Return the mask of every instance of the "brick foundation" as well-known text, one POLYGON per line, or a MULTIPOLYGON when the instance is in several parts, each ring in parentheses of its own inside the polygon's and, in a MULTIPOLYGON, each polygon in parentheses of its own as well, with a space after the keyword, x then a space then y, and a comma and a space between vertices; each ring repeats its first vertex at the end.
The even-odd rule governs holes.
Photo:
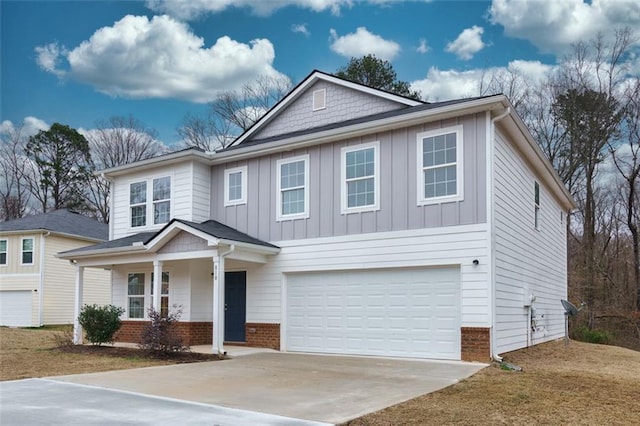
MULTIPOLYGON (((177 327, 178 331, 184 339, 184 343, 190 346, 197 345, 212 344, 213 323, 209 322, 178 322, 177 327)), ((140 343, 142 330, 150 322, 146 321, 122 321, 122 326, 115 336, 115 341, 119 342, 140 343)))
POLYGON ((246 323, 245 328, 246 342, 247 346, 269 348, 277 350, 280 350, 280 324, 262 323, 246 323))
POLYGON ((490 328, 478 327, 461 327, 461 357, 463 361, 470 361, 489 362, 491 357, 490 350, 490 328))

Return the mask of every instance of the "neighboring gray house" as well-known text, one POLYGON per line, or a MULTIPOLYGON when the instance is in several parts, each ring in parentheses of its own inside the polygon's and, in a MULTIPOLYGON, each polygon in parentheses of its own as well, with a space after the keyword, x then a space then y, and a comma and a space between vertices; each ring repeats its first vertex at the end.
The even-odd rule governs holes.
POLYGON ((126 309, 120 340, 137 341, 149 305, 160 311, 182 306, 182 330, 191 344, 212 343, 214 351, 222 351, 226 342, 291 351, 487 361, 491 356, 563 336, 564 318, 560 300, 567 297, 566 214, 576 205, 506 97, 502 95, 435 103, 423 103, 315 71, 225 150, 214 153, 187 150, 103 171, 112 184, 112 201, 109 242, 63 253, 58 256, 76 261, 80 289, 84 270, 111 267, 113 303, 126 309))
MULTIPOLYGON (((76 269, 69 261, 55 258, 55 254, 64 250, 69 250, 108 240, 108 225, 67 210, 57 210, 52 212, 30 216, 0 223, 0 326, 38 326, 56 324, 70 324, 74 322, 74 304, 76 269)), ((111 300, 110 272, 102 269, 94 269, 87 272, 83 303, 109 304, 111 300)))

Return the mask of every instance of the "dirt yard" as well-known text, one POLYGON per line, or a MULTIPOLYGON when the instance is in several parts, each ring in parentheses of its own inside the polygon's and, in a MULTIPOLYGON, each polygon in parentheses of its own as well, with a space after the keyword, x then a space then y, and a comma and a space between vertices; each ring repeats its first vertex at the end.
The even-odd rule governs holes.
MULTIPOLYGON (((595 345, 572 341, 567 347, 561 340, 506 354, 505 361, 524 368, 522 372, 504 370, 496 366, 489 367, 468 379, 435 393, 423 396, 352 421, 348 426, 375 425, 470 425, 524 425, 532 424, 637 425, 640 411, 640 352, 612 346, 595 345)), ((6 380, 133 368, 182 362, 194 362, 211 359, 198 359, 202 354, 187 355, 171 359, 149 359, 142 350, 127 348, 57 347, 65 332, 46 329, 16 329, 0 328, 0 380, 6 380)))
POLYGON ((563 341, 557 341, 506 354, 504 360, 523 368, 524 372, 506 371, 494 366, 488 367, 470 378, 436 393, 426 395, 352 421, 348 426, 375 425, 452 425, 527 425, 531 424, 610 425, 637 425, 640 417, 640 352, 612 346, 596 345, 573 341, 565 347, 563 341))
POLYGON ((124 369, 189 362, 208 361, 217 359, 216 355, 209 355, 194 353, 182 353, 169 357, 156 357, 138 349, 103 346, 69 346, 70 336, 68 328, 16 329, 0 327, 0 381, 113 370, 124 369))

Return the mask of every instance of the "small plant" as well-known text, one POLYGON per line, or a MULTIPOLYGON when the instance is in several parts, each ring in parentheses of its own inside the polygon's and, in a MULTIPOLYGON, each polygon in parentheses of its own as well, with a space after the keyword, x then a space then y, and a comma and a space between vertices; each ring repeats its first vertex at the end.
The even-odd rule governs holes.
POLYGON ((586 326, 579 326, 575 331, 575 335, 578 340, 590 343, 601 344, 610 344, 613 339, 610 333, 603 330, 599 330, 595 329, 591 330, 586 326))
POLYGON ((74 341, 73 327, 67 326, 58 331, 54 333, 53 339, 57 347, 66 347, 74 345, 73 339, 74 341))
POLYGON ((140 348, 160 353, 164 355, 171 353, 188 351, 191 348, 183 343, 183 339, 178 330, 177 324, 182 313, 182 309, 179 308, 173 312, 162 313, 157 311, 152 306, 147 310, 148 316, 151 321, 142 331, 140 348))
POLYGON ((82 309, 78 318, 78 321, 85 331, 87 339, 94 345, 100 345, 104 343, 112 343, 114 339, 115 334, 120 328, 122 324, 119 316, 124 313, 124 309, 113 305, 100 306, 95 304, 93 305, 85 305, 82 309))

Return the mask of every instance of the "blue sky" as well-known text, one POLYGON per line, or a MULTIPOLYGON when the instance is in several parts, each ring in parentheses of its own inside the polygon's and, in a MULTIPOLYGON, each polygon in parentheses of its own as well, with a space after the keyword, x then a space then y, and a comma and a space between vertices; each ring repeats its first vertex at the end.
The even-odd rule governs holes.
POLYGON ((501 0, 485 1, 297 0, 73 1, 1 1, 0 5, 1 25, 1 74, 0 133, 19 126, 29 135, 56 122, 87 131, 110 116, 131 114, 158 131, 160 140, 168 145, 178 141, 176 130, 185 114, 203 114, 207 103, 218 91, 238 88, 262 75, 285 75, 296 84, 314 69, 333 73, 351 58, 370 53, 391 61, 401 79, 409 82, 429 100, 442 100, 478 94, 478 82, 484 70, 499 70, 517 67, 532 81, 545 75, 574 42, 589 40, 598 30, 610 35, 618 27, 640 28, 640 2, 620 0, 569 0, 557 1, 501 0))

